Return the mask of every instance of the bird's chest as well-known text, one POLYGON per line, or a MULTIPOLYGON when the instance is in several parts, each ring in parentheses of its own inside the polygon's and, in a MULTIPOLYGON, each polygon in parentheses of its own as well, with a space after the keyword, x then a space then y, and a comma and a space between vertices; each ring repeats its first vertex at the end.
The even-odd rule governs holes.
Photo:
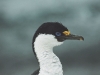
POLYGON ((45 52, 44 51, 43 56, 42 54, 40 61, 39 59, 40 65, 40 74, 38 75, 63 75, 63 72, 61 63, 59 59, 55 54, 52 54, 45 52))

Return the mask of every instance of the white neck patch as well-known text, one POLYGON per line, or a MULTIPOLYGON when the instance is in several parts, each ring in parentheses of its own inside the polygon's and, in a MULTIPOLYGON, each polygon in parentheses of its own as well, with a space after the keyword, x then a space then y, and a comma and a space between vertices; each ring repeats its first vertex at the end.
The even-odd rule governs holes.
MULTIPOLYGON (((38 44, 39 46, 37 47, 45 46, 51 48, 55 47, 56 46, 60 45, 64 42, 58 42, 54 35, 46 34, 39 34, 35 40, 35 44, 34 42, 35 45, 38 44)), ((35 47, 36 47, 37 46, 35 46, 35 47)))
POLYGON ((64 42, 58 42, 56 38, 55 37, 55 36, 47 34, 39 34, 35 40, 34 44, 34 48, 38 59, 38 61, 40 64, 40 70, 39 75, 63 75, 63 72, 61 63, 59 59, 53 52, 53 47, 57 46, 62 44, 64 42))

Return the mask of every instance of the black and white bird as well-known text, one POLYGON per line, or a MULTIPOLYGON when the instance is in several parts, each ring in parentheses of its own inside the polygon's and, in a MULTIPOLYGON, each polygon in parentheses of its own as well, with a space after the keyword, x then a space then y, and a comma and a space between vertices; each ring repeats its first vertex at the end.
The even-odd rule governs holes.
POLYGON ((64 43, 63 42, 63 41, 68 40, 83 40, 85 39, 81 36, 71 34, 69 30, 68 31, 67 27, 63 26, 61 23, 55 22, 46 22, 48 23, 44 23, 38 28, 33 37, 32 45, 33 51, 39 63, 39 67, 41 67, 32 74, 33 75, 63 75, 63 72, 62 65, 58 57, 54 54, 53 49, 53 47, 58 46, 64 43))

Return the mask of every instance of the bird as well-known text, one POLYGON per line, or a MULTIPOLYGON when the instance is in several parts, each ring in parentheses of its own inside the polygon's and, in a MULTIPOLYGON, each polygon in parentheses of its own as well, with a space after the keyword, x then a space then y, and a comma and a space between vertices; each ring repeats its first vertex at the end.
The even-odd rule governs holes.
POLYGON ((34 73, 33 71, 32 75, 63 75, 63 71, 61 62, 60 61, 60 60, 53 51, 53 48, 56 46, 60 46, 58 45, 64 44, 62 43, 66 40, 83 40, 85 39, 81 36, 72 34, 71 33, 68 29, 68 28, 63 25, 62 23, 56 22, 46 22, 42 24, 36 31, 33 37, 32 44, 33 51, 38 61, 39 65, 39 69, 37 69, 34 73))

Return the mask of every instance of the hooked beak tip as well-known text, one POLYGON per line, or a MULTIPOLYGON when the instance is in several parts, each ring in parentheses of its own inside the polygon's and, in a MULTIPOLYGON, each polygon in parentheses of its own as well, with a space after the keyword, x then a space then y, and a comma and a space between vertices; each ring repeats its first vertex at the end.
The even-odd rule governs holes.
POLYGON ((81 41, 84 41, 84 38, 82 37, 81 36, 79 40, 81 41))

